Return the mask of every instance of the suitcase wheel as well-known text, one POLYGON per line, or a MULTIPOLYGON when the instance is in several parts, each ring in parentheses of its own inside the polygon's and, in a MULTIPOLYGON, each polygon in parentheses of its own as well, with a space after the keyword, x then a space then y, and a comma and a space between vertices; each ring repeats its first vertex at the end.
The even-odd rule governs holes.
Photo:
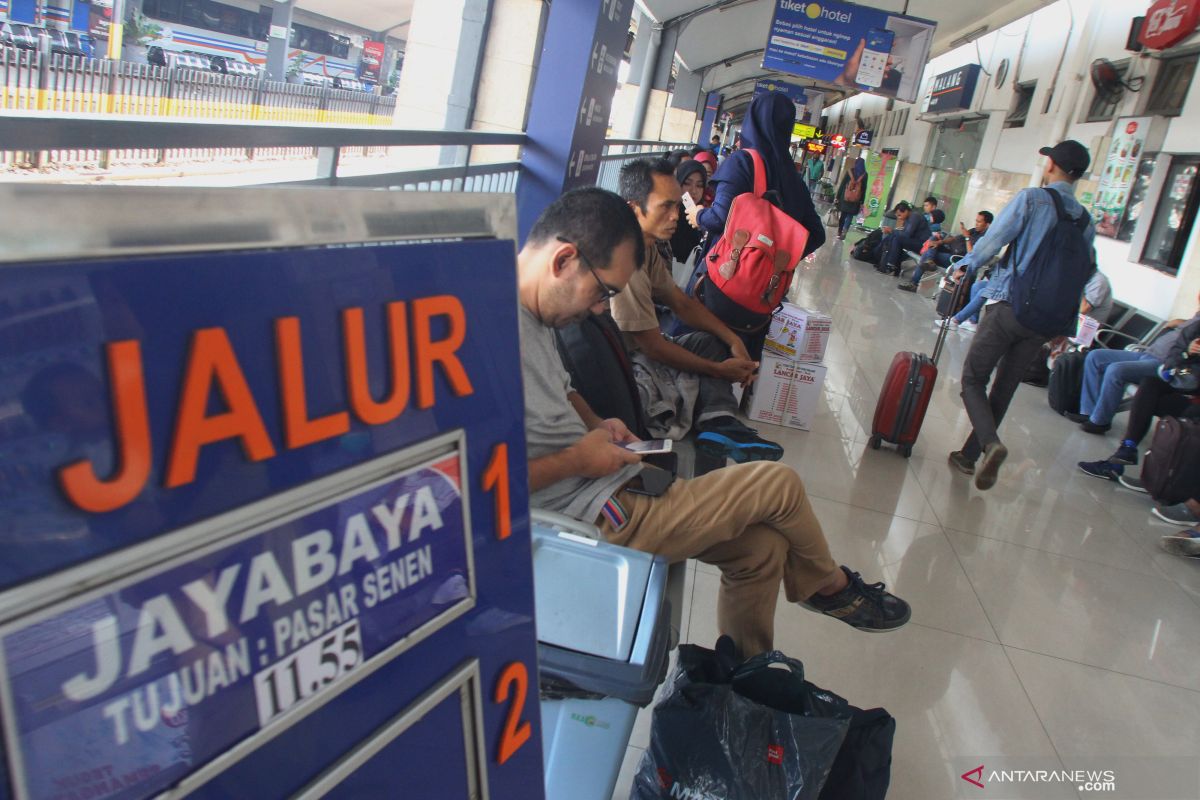
POLYGON ((901 445, 898 449, 899 452, 903 457, 908 458, 912 455, 912 445, 901 445))
POLYGON ((869 444, 871 448, 876 450, 880 449, 881 445, 881 437, 877 435, 873 435, 869 440, 869 444))

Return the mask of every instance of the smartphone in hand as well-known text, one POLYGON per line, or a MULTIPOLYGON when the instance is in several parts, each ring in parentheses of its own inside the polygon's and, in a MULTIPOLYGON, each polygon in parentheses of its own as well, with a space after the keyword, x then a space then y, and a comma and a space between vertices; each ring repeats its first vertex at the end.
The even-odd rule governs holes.
POLYGON ((690 212, 696 209, 697 205, 689 193, 685 191, 682 195, 682 203, 686 211, 690 212))
POLYGON ((620 446, 632 452, 642 455, 650 455, 668 453, 672 451, 673 441, 666 439, 655 439, 621 444, 620 446))

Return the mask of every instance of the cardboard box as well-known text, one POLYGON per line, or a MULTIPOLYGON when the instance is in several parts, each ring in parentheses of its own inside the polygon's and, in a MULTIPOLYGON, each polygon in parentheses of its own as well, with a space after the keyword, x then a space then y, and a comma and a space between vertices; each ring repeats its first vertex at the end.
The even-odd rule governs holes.
POLYGON ((769 355, 764 353, 752 396, 748 415, 751 420, 808 430, 817 410, 827 370, 821 364, 794 361, 769 355))
POLYGON ((796 361, 819 362, 823 359, 830 337, 832 320, 829 316, 785 302, 773 317, 764 346, 764 351, 796 361))

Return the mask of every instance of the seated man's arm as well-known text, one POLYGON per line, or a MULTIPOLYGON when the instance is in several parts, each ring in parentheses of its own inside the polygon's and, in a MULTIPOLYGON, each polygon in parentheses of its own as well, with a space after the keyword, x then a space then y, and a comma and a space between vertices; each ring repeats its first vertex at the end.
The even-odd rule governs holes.
POLYGON ((746 382, 752 377, 756 364, 747 358, 731 357, 721 362, 711 361, 688 350, 664 337, 658 328, 646 330, 630 332, 644 354, 650 359, 683 372, 714 377, 734 382, 746 382))
POLYGON ((1020 193, 1000 211, 984 235, 978 239, 974 246, 960 264, 969 274, 974 275, 980 266, 987 263, 1007 245, 1015 240, 1024 228, 1028 218, 1028 208, 1030 203, 1029 192, 1038 190, 1025 190, 1020 193))
POLYGON ((569 448, 528 461, 530 490, 535 492, 560 481, 571 477, 600 478, 610 475, 625 466, 639 462, 642 457, 614 444, 612 434, 603 427, 591 431, 569 448))

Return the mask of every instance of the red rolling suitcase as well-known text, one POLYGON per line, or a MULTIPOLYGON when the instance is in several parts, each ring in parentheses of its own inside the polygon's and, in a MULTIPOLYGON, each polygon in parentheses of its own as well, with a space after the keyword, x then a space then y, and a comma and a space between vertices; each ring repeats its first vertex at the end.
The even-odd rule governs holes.
MULTIPOLYGON (((943 318, 932 357, 913 352, 898 352, 894 358, 884 382, 877 404, 869 444, 874 449, 879 449, 882 441, 896 444, 900 453, 906 458, 911 455, 913 446, 919 435, 938 375, 937 363, 947 335, 949 316, 943 318)), ((955 293, 955 302, 967 280, 959 281, 955 293)))

